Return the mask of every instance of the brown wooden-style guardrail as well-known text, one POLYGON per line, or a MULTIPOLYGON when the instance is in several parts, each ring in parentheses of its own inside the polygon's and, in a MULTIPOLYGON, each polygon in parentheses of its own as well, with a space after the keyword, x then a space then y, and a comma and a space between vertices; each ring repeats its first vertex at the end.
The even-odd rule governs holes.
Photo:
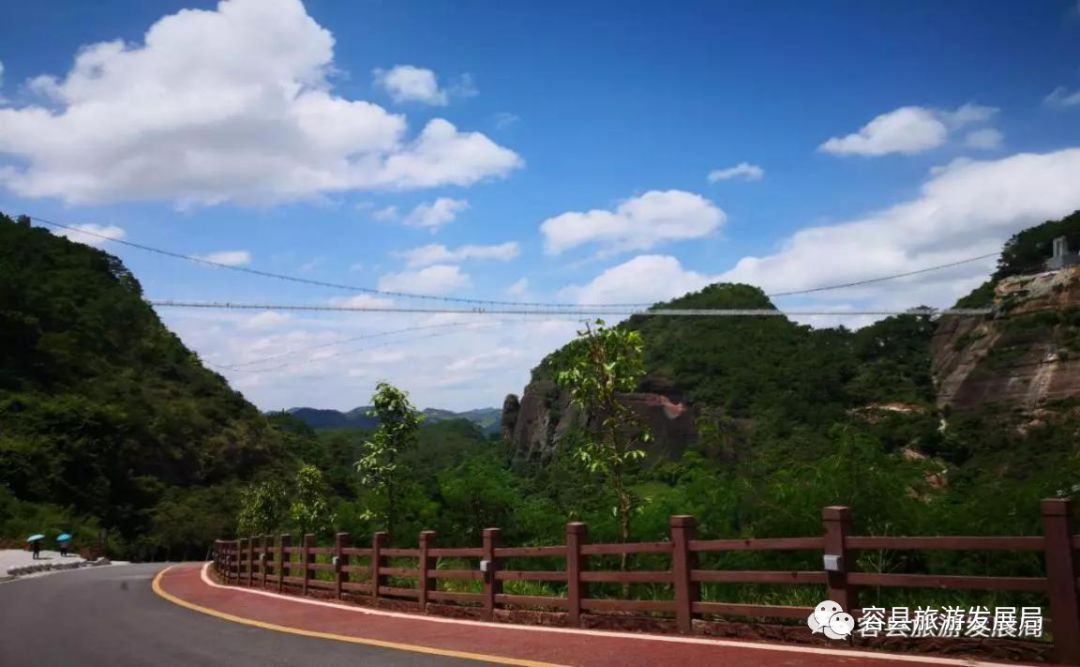
POLYGON ((805 619, 814 610, 810 607, 755 604, 701 600, 702 583, 752 583, 826 586, 828 597, 856 615, 860 610, 859 589, 865 586, 962 590, 1014 591, 1046 595, 1056 661, 1080 665, 1080 559, 1080 535, 1072 534, 1070 500, 1050 499, 1042 501, 1043 536, 852 536, 849 507, 825 507, 821 536, 780 538, 697 539, 694 516, 672 516, 668 541, 609 544, 589 544, 587 525, 577 522, 567 524, 564 545, 515 547, 501 546, 499 528, 485 529, 481 547, 437 548, 435 531, 421 531, 417 548, 389 548, 387 533, 374 533, 369 547, 353 546, 351 535, 338 532, 332 546, 316 546, 314 535, 301 536, 300 546, 293 546, 291 535, 253 537, 215 541, 213 568, 225 584, 308 592, 315 589, 338 598, 361 595, 377 605, 380 599, 404 599, 416 602, 421 612, 431 611, 431 603, 464 605, 479 608, 482 618, 492 620, 498 607, 565 610, 568 626, 581 626, 584 612, 646 612, 672 615, 680 632, 691 633, 695 619, 711 615, 805 619), (1008 551, 1043 553, 1046 575, 1037 577, 952 575, 860 572, 851 569, 859 550, 895 550, 1008 551), (708 569, 698 564, 703 554, 748 551, 817 551, 833 558, 830 569, 785 571, 708 569), (674 599, 638 599, 590 597, 591 584, 625 584, 624 590, 637 583, 659 584, 670 588, 674 599), (590 569, 590 559, 628 554, 650 554, 668 558, 669 569, 617 571, 590 569), (565 595, 521 595, 502 592, 506 581, 552 582, 565 585, 565 595), (506 567, 512 559, 546 559, 562 569, 517 570, 506 567), (441 581, 482 582, 481 592, 439 590, 441 581), (476 562, 476 567, 439 568, 440 558, 476 562), (331 579, 319 578, 320 571, 333 573, 331 579))

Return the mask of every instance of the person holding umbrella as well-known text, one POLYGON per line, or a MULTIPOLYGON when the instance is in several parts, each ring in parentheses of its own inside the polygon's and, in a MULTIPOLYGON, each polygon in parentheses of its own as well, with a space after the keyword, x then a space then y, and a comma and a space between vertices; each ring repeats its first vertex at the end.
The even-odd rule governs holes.
POLYGON ((30 536, 27 540, 33 552, 32 559, 39 559, 40 557, 41 542, 46 537, 42 534, 35 534, 30 536))
POLYGON ((61 557, 66 557, 68 554, 69 545, 72 538, 71 534, 64 532, 57 537, 57 540, 61 557))

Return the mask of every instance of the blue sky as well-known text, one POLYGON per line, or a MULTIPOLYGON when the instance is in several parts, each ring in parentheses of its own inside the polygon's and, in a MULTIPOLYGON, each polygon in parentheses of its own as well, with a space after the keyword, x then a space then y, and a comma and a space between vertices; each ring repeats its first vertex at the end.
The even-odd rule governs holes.
MULTIPOLYGON (((227 1, 7 4, 0 8, 0 209, 79 225, 127 240, 312 279, 475 298, 594 302, 654 301, 719 280, 751 282, 771 291, 804 288, 910 270, 993 252, 1013 231, 1080 208, 1080 10, 1076 2, 816 3, 645 3, 227 1)), ((365 350, 332 343, 350 337, 462 318, 446 317, 161 311, 163 317, 206 361, 245 368, 219 370, 265 410, 302 404, 345 409, 365 402, 375 380, 384 377, 410 389, 419 404, 457 409, 498 404, 506 393, 521 391, 531 365, 574 333, 574 322, 497 322, 407 334, 365 350), (280 370, 259 359, 280 355, 291 363, 280 370)), ((207 269, 106 242, 136 273, 150 298, 339 304, 349 294, 207 269)), ((913 279, 778 301, 782 306, 836 310, 949 305, 989 272, 992 259, 913 279)), ((810 324, 861 326, 868 317, 809 317, 810 324)))

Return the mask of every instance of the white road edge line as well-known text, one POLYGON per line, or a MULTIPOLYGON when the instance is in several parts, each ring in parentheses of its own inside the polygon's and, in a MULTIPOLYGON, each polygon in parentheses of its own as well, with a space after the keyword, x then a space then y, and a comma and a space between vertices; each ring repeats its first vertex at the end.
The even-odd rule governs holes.
POLYGON ((760 650, 909 662, 936 665, 953 665, 967 667, 1016 667, 1027 663, 1001 663, 962 659, 855 650, 835 649, 719 639, 710 639, 569 628, 558 628, 546 626, 500 623, 402 613, 299 597, 237 586, 226 586, 213 581, 208 574, 212 562, 206 562, 201 569, 201 580, 210 587, 263 596, 298 603, 344 610, 357 613, 405 619, 417 622, 442 623, 490 628, 506 631, 540 632, 618 638, 630 640, 707 645, 760 650))

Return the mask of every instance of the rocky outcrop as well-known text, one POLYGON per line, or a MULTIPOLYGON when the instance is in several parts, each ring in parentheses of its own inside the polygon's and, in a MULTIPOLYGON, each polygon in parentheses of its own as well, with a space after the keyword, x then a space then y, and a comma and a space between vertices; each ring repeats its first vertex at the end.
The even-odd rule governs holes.
MULTIPOLYGON (((510 439, 517 457, 536 462, 548 461, 570 430, 582 423, 582 416, 579 410, 570 404, 568 395, 553 382, 541 380, 529 384, 522 396, 510 439)), ((650 430, 654 437, 644 448, 651 457, 667 456, 673 459, 679 458, 688 446, 697 441, 696 414, 692 407, 682 401, 679 392, 672 390, 669 395, 648 391, 622 394, 620 398, 650 430)), ((645 382, 641 388, 657 389, 663 386, 645 382)))
POLYGON ((500 425, 500 434, 503 439, 508 441, 512 439, 515 427, 520 410, 520 403, 518 397, 514 394, 508 394, 504 400, 501 416, 500 425))
POLYGON ((1048 402, 1080 395, 1080 318, 1070 317, 1070 311, 1080 313, 1080 267, 1071 267, 1058 271, 1004 279, 995 288, 995 313, 988 317, 946 317, 940 321, 932 343, 932 369, 937 385, 939 406, 965 411, 991 402, 1030 411, 1048 402))

